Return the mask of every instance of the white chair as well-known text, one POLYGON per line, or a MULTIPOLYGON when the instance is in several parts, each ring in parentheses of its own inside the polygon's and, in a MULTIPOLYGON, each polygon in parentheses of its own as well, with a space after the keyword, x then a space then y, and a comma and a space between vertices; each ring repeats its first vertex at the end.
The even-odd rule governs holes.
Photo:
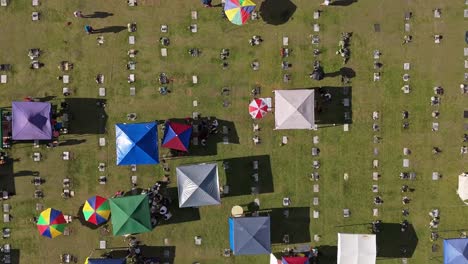
POLYGON ((38 6, 39 4, 39 0, 32 0, 32 6, 38 6))
POLYGON ((403 69, 407 71, 408 70, 410 70, 410 63, 404 63, 403 65, 403 69))
POLYGON ((313 191, 314 193, 318 193, 319 191, 319 185, 318 184, 314 184, 313 187, 313 191))
POLYGON ((314 219, 318 219, 319 217, 319 211, 315 210, 313 212, 313 217, 314 219))
POLYGON ((70 80, 69 75, 63 75, 62 79, 64 84, 68 84, 70 80))
POLYGON ((283 42, 283 46, 288 46, 289 42, 289 38, 287 37, 283 37, 282 42, 283 42))
POLYGON ((0 83, 5 84, 7 83, 7 75, 0 75, 0 83))
POLYGON ((288 137, 287 136, 283 136, 282 139, 282 145, 286 145, 288 142, 288 137))
POLYGON ((101 97, 105 97, 106 95, 106 89, 102 87, 100 88, 99 89, 99 96, 101 97))
POLYGON ((99 243, 99 249, 106 249, 107 244, 105 240, 101 240, 99 243))
POLYGON ((64 151, 62 154, 62 159, 65 160, 69 160, 70 158, 70 152, 68 151, 64 151))
POLYGON ((166 57, 167 57, 167 48, 161 48, 161 56, 166 57))
POLYGON ((134 83, 135 81, 135 74, 130 74, 128 77, 128 82, 130 83, 134 83))
POLYGON ((314 136, 313 139, 313 144, 318 144, 319 142, 319 136, 314 136))
POLYGON ((31 14, 32 18, 33 21, 38 21, 40 19, 39 16, 39 12, 32 12, 32 16, 31 14))
POLYGON ((6 7, 8 4, 8 0, 0 0, 0 6, 6 7))
POLYGON ((129 36, 129 40, 128 41, 130 45, 134 45, 135 43, 135 36, 129 36))
POLYGON ((197 33, 198 29, 198 28, 197 24, 192 24, 190 27, 191 32, 193 33, 197 33))
POLYGON ((128 5, 131 6, 137 6, 137 0, 128 0, 128 5))
POLYGON ((130 87, 130 96, 135 96, 136 92, 136 88, 134 87, 130 87))
POLYGON ((409 159, 403 159, 403 167, 408 168, 409 166, 409 159))
POLYGON ((320 30, 320 25, 318 24, 314 24, 313 27, 314 32, 319 32, 320 30))
POLYGON ((313 19, 317 20, 318 18, 319 20, 320 15, 320 11, 314 11, 313 15, 313 19))
POLYGON ((106 139, 102 137, 100 138, 99 139, 99 146, 102 147, 106 146, 106 139))
POLYGON ((198 82, 198 78, 195 74, 194 76, 193 74, 192 79, 193 84, 197 84, 198 82))
POLYGON ((193 20, 197 20, 198 16, 198 15, 197 11, 191 11, 191 17, 193 20))

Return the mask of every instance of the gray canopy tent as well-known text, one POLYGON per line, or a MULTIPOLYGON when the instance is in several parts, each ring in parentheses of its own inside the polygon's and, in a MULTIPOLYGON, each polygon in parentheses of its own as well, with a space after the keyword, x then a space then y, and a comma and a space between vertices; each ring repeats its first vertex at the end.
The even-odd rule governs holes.
POLYGON ((314 129, 315 125, 314 106, 314 89, 298 89, 296 90, 275 90, 275 129, 314 129))
POLYGON ((216 205, 221 203, 220 196, 219 185, 218 168, 217 164, 214 163, 210 164, 201 164, 180 166, 176 168, 177 180, 179 199, 179 208, 188 207, 196 207, 208 205, 216 205))

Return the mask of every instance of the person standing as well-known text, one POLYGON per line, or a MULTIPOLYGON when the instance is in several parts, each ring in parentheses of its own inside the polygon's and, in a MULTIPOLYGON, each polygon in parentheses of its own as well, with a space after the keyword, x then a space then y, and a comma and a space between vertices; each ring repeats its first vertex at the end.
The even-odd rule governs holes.
POLYGON ((202 0, 202 5, 203 3, 204 7, 212 7, 212 0, 202 0))
POLYGON ((74 17, 78 18, 82 18, 83 16, 81 11, 78 10, 73 12, 74 17))
POLYGON ((92 34, 93 32, 93 28, 91 27, 92 26, 86 25, 84 27, 86 33, 88 34, 92 34))

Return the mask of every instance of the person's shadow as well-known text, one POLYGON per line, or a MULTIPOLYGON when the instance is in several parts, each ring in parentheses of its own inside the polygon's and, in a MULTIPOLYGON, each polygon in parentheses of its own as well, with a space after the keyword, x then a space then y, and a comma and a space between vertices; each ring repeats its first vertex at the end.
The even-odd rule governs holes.
POLYGON ((128 27, 122 26, 110 26, 99 29, 95 29, 94 28, 93 33, 117 33, 126 29, 128 27))
POLYGON ((84 15, 81 17, 86 18, 105 18, 111 16, 113 16, 113 13, 99 11, 95 11, 95 12, 89 15, 84 15))
POLYGON ((335 6, 348 6, 352 4, 357 2, 359 0, 335 0, 330 3, 330 5, 335 6))

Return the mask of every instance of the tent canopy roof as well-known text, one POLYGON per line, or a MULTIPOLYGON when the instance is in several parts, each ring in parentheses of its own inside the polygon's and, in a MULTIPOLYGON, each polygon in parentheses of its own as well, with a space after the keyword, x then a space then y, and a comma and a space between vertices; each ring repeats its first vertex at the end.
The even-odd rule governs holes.
POLYGON ((87 264, 126 264, 126 259, 111 259, 97 258, 93 258, 95 259, 88 258, 87 260, 87 264))
POLYGON ((337 264, 376 264, 376 235, 370 234, 350 234, 338 233, 338 249, 337 264))
POLYGON ((230 247, 234 255, 244 255, 267 254, 271 254, 270 225, 270 216, 265 217, 243 217, 229 218, 230 240, 230 247))
POLYGON ((187 152, 189 145, 192 132, 192 126, 186 124, 171 122, 167 122, 165 127, 164 134, 162 142, 162 147, 183 151, 187 152))
POLYGON ((448 239, 444 240, 444 264, 453 264, 468 263, 468 238, 458 238, 456 239, 448 239))
POLYGON ((461 200, 466 204, 468 204, 468 174, 464 173, 460 175, 459 174, 458 188, 457 192, 461 200))
POLYGON ((136 195, 130 196, 109 199, 111 212, 112 217, 111 217, 114 235, 120 235, 141 233, 153 230, 152 229, 150 219, 149 200, 147 195, 136 195))
POLYGON ((179 199, 179 207, 193 207, 221 204, 219 186, 218 166, 215 162, 210 164, 201 164, 181 166, 176 168, 177 179, 179 199))
POLYGON ((116 124, 115 128, 116 130, 116 141, 117 165, 127 165, 150 164, 159 164, 159 158, 157 140, 157 126, 156 122, 150 122, 148 123, 122 124, 116 124))
POLYGON ((47 102, 12 102, 12 138, 15 140, 52 140, 52 129, 50 117, 51 117, 51 104, 47 102))
POLYGON ((298 90, 275 90, 275 129, 313 129, 315 125, 314 106, 314 89, 300 89, 298 90))

